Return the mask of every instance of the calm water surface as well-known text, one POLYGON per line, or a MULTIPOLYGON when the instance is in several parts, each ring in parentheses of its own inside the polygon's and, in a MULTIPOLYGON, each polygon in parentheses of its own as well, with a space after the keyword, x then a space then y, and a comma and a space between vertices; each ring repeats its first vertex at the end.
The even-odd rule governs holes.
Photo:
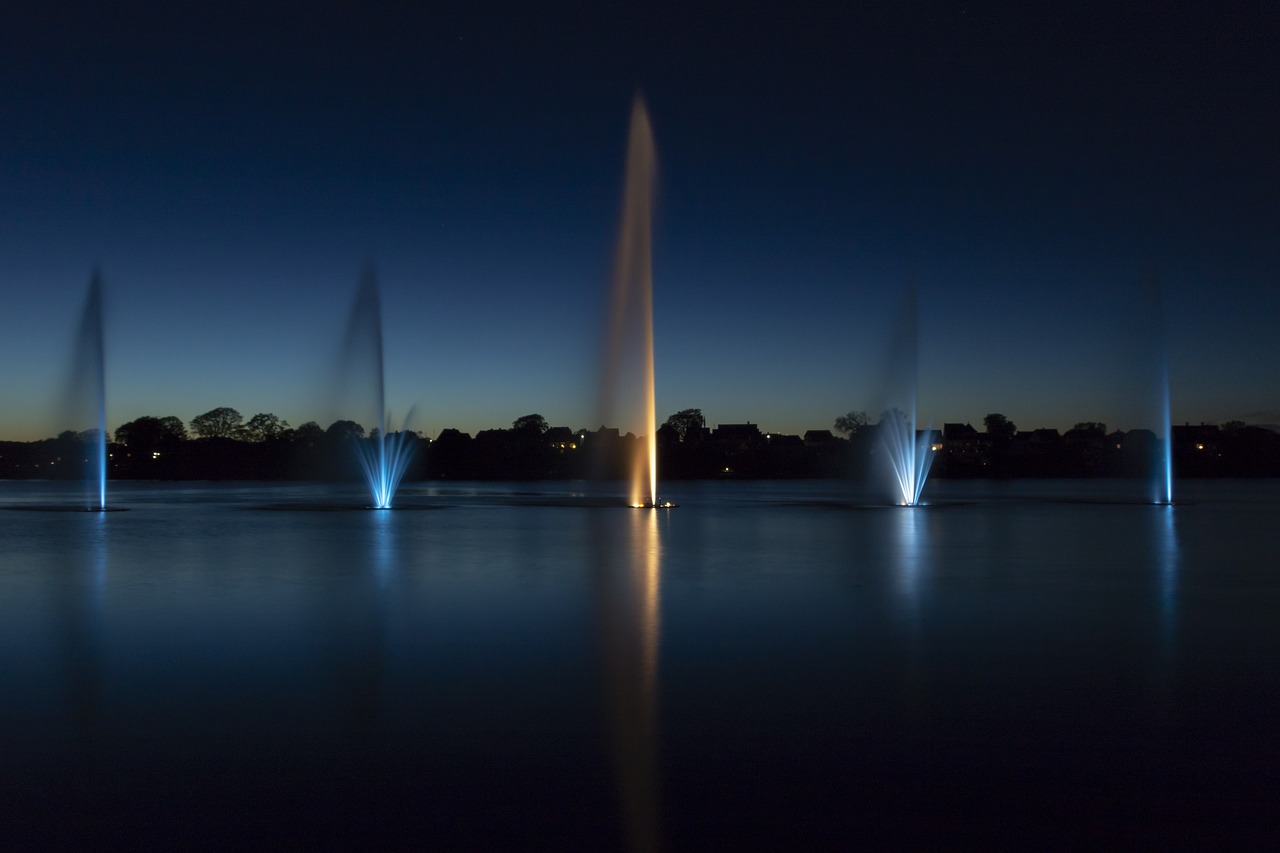
MULTIPOLYGON (((359 492, 300 485, 113 484, 109 500, 128 512, 0 511, 0 839, 91 847, 142 841, 182 847, 275 844, 592 849, 726 845, 802 849, 980 841, 1008 846, 1099 842, 1219 844, 1280 839, 1280 483, 1187 483, 1175 508, 1146 505, 1136 483, 936 483, 926 493, 934 505, 914 510, 858 505, 834 483, 671 484, 672 512, 610 508, 572 484, 408 484, 392 512, 358 510, 359 492)), ((0 508, 72 504, 82 491, 48 483, 0 482, 0 508)))

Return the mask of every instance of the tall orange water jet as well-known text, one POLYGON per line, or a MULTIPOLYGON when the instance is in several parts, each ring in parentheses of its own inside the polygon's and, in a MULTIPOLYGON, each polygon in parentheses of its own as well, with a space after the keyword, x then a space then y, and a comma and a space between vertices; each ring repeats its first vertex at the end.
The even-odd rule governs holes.
POLYGON ((631 462, 630 502, 634 505, 657 506, 657 468, 651 248, 651 226, 656 158, 649 119, 642 99, 638 95, 632 107, 619 238, 612 279, 610 316, 605 346, 600 397, 602 423, 612 419, 621 373, 642 388, 639 414, 642 439, 631 462), (623 352, 639 360, 624 365, 623 352))

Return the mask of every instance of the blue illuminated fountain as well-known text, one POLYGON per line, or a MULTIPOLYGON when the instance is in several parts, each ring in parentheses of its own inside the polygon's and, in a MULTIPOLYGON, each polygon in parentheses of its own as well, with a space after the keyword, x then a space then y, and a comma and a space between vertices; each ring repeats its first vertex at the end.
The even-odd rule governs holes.
POLYGON ((406 423, 400 432, 389 434, 385 433, 385 422, 390 415, 384 415, 375 434, 358 445, 362 469, 369 487, 374 509, 391 509, 394 495, 413 458, 414 448, 406 423))
POLYGON ((1155 379, 1158 391, 1157 404, 1157 417, 1161 430, 1157 443, 1157 454, 1153 475, 1153 500, 1156 504, 1169 505, 1173 503, 1173 468, 1172 464, 1173 444, 1171 423, 1167 331, 1164 307, 1163 289, 1158 275, 1153 270, 1148 279, 1148 297, 1151 302, 1156 335, 1155 379))
POLYGON ((379 288, 375 268, 370 264, 361 277, 352 311, 346 339, 344 367, 359 367, 362 372, 360 380, 371 380, 371 385, 359 389, 372 394, 376 426, 369 436, 356 442, 360 465, 369 489, 373 508, 390 509, 396 491, 412 460, 417 438, 407 430, 412 409, 399 432, 389 434, 387 428, 390 416, 386 409, 383 346, 382 317, 379 288))
POLYGON ((885 450, 893 476, 894 501, 903 506, 916 506, 920 504, 922 492, 932 464, 931 429, 917 431, 914 398, 908 414, 896 408, 884 412, 878 427, 878 437, 885 450))
POLYGON ((1161 364, 1162 372, 1161 401, 1163 437, 1158 446, 1158 457, 1155 476, 1155 495, 1154 499, 1157 504, 1169 505, 1173 503, 1173 488, 1172 441, 1167 353, 1162 353, 1161 364))
POLYGON ((918 348, 917 339, 918 313, 915 289, 910 288, 901 320, 890 354, 892 407, 885 411, 877 428, 877 436, 884 450, 891 476, 891 488, 895 503, 904 506, 920 505, 922 493, 933 461, 932 429, 917 430, 918 348))
POLYGON ((69 391, 67 399, 71 417, 81 422, 92 421, 93 426, 88 432, 90 448, 86 481, 90 485, 85 509, 92 511, 106 511, 107 448, 103 303, 103 287, 101 273, 95 269, 90 281, 76 337, 69 391))

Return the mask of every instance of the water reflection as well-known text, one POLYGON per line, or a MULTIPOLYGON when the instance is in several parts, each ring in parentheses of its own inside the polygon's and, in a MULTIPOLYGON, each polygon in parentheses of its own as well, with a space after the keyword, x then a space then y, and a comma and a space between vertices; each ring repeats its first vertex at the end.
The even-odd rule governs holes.
POLYGON ((908 718, 918 723, 926 705, 927 676, 925 670, 921 599, 928 582, 928 518, 930 511, 917 507, 905 507, 892 512, 896 516, 894 528, 894 550, 891 563, 894 589, 898 600, 895 610, 900 614, 904 624, 903 658, 901 664, 904 710, 908 718))
POLYGON ((103 610, 108 574, 108 534, 106 516, 93 513, 75 521, 88 526, 80 532, 84 537, 83 559, 54 567, 53 608, 57 647, 64 666, 65 678, 65 702, 74 746, 83 757, 95 747, 103 714, 105 686, 103 653, 104 647, 103 610))
POLYGON ((392 511, 387 508, 371 512, 373 532, 373 557, 379 589, 385 592, 390 581, 395 563, 395 547, 392 511))
POLYGON ((1165 505, 1157 508, 1158 518, 1156 529, 1156 555, 1159 573, 1159 588, 1161 621, 1162 655, 1165 672, 1169 674, 1176 656, 1176 633, 1179 561, 1179 550, 1175 520, 1175 505, 1165 505))
POLYGON ((925 570, 925 541, 926 509, 909 507, 893 513, 897 516, 894 529, 896 552, 893 568, 895 586, 904 606, 904 611, 910 613, 913 618, 918 614, 921 584, 925 570))
POLYGON ((396 514, 387 509, 364 513, 366 540, 362 543, 365 554, 353 553, 349 564, 356 568, 341 583, 333 585, 335 596, 331 606, 330 649, 337 666, 335 689, 338 693, 341 732, 358 756, 378 748, 385 725, 388 672, 388 602, 396 576, 399 552, 396 514))
POLYGON ((602 668, 602 687, 608 715, 623 823, 630 849, 651 851, 659 846, 659 818, 656 764, 658 673, 659 669, 661 552, 660 524, 669 523, 667 515, 654 509, 601 515, 595 529, 596 557, 595 585, 597 629, 602 668))

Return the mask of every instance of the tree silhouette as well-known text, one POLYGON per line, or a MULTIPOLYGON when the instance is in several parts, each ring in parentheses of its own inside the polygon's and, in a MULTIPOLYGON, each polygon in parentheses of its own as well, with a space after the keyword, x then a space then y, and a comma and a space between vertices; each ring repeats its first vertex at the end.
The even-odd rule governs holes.
POLYGON ((165 432, 164 439, 166 443, 176 443, 187 439, 187 432, 184 423, 176 416, 171 415, 159 418, 159 421, 165 432))
POLYGON ((143 450, 157 447, 168 433, 160 418, 152 416, 143 416, 118 427, 115 432, 115 441, 133 450, 143 450))
POLYGON ((307 421, 294 430, 293 438, 295 442, 312 443, 320 441, 325 436, 325 431, 314 421, 307 421))
POLYGON ((338 420, 333 423, 326 429, 325 434, 327 438, 332 439, 341 440, 361 438, 365 437, 365 431, 363 426, 351 420, 338 420))
POLYGON ((1012 439, 1017 432, 1017 426, 1004 415, 999 413, 990 413, 984 417, 984 426, 987 434, 992 438, 993 442, 1006 442, 1012 439))
POLYGON ((513 432, 530 434, 539 436, 546 432, 549 428, 548 423, 544 417, 536 413, 522 416, 516 419, 512 425, 513 432))
POLYGON ((280 437, 289 428, 289 424, 272 413, 260 413, 253 416, 243 427, 243 435, 248 441, 259 442, 280 437))
POLYGON ((843 433, 850 438, 855 435, 870 422, 867 415, 864 411, 851 411, 846 414, 840 416, 835 419, 834 428, 837 432, 843 433))
POLYGON ((150 450, 159 447, 172 447, 186 439, 186 430, 181 420, 174 416, 168 416, 160 418, 153 416, 143 416, 121 425, 115 432, 115 441, 133 450, 150 450))
POLYGON ((225 407, 219 407, 197 416, 190 423, 193 432, 200 438, 237 438, 243 418, 241 414, 233 408, 225 407))
POLYGON ((668 418, 663 426, 672 428, 680 441, 683 442, 695 435, 700 435, 705 426, 705 419, 700 409, 694 408, 679 411, 668 418))

